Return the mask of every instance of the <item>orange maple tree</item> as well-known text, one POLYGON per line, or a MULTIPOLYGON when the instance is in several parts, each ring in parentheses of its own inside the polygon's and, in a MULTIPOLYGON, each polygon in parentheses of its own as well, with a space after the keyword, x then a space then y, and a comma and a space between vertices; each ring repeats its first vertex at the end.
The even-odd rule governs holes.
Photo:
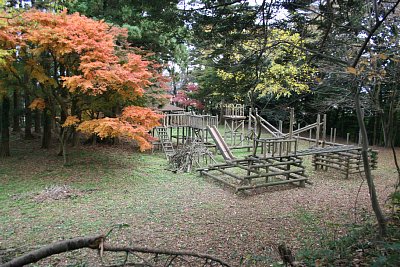
MULTIPOLYGON (((29 75, 30 79, 39 84, 34 94, 37 98, 31 103, 31 108, 48 109, 64 130, 73 127, 85 133, 92 134, 97 134, 100 138, 124 136, 136 141, 142 151, 151 148, 149 130, 156 126, 161 116, 145 106, 152 102, 163 101, 166 95, 165 86, 166 82, 160 71, 160 66, 147 60, 130 48, 126 40, 127 36, 126 30, 111 26, 104 22, 90 19, 77 13, 69 15, 66 11, 57 14, 32 10, 23 13, 10 21, 7 30, 18 37, 16 44, 19 53, 15 53, 14 61, 8 61, 9 70, 18 57, 24 64, 24 69, 29 75), (111 114, 110 117, 97 118, 102 114, 111 114), (121 113, 109 111, 112 109, 117 110, 123 108, 121 113)), ((69 136, 65 134, 63 138, 69 136)))

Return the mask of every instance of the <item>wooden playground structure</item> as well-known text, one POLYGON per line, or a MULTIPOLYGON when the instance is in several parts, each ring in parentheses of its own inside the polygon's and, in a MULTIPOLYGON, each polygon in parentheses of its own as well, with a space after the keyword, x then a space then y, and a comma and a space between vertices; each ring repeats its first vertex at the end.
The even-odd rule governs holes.
POLYGON ((180 112, 178 113, 171 113, 165 114, 161 121, 161 125, 153 129, 153 136, 157 137, 158 141, 154 142, 152 146, 160 147, 165 154, 166 158, 170 161, 170 165, 175 169, 179 169, 187 171, 191 170, 193 165, 199 167, 215 162, 212 152, 207 148, 215 145, 211 143, 210 136, 207 127, 209 126, 218 125, 218 116, 204 115, 195 114, 188 112, 180 112))
POLYGON ((247 119, 244 110, 244 106, 239 104, 230 104, 223 106, 224 110, 224 139, 228 142, 231 147, 237 147, 242 146, 245 139, 245 123, 247 119))
MULTIPOLYGON (((294 109, 290 110, 289 128, 287 133, 283 133, 281 121, 277 128, 260 116, 256 110, 250 110, 246 117, 243 105, 226 105, 224 119, 224 138, 218 130, 218 116, 204 115, 197 115, 190 113, 166 114, 163 119, 162 126, 155 128, 155 134, 159 137, 159 142, 168 159, 177 153, 174 148, 184 147, 193 142, 200 145, 202 152, 197 155, 195 160, 191 159, 196 165, 200 174, 218 181, 238 191, 285 184, 290 184, 302 187, 309 183, 303 163, 303 156, 312 156, 312 163, 316 171, 334 169, 343 174, 346 179, 352 174, 361 172, 364 168, 361 156, 361 147, 354 145, 344 145, 335 142, 335 132, 332 128, 329 140, 327 142, 327 115, 317 115, 316 122, 302 127, 298 126, 294 130, 294 109), (240 147, 251 147, 253 151, 252 155, 239 159, 234 156, 230 149, 240 147), (209 147, 216 147, 225 162, 221 163, 216 163, 210 152, 209 147), (299 150, 298 143, 301 139, 309 142, 310 148, 299 150), (271 136, 267 138, 257 138, 257 132, 261 130, 271 136), (200 163, 200 158, 203 158, 204 165, 200 163)), ((369 153, 369 163, 373 170, 377 167, 377 152, 372 150, 369 153)), ((189 157, 190 152, 186 151, 185 155, 189 157)))

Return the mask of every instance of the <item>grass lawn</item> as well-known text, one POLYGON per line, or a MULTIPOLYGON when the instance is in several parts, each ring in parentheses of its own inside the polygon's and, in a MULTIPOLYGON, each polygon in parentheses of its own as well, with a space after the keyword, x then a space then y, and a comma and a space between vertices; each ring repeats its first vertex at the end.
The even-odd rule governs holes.
MULTIPOLYGON (((277 246, 284 241, 295 252, 304 247, 319 248, 326 238, 335 239, 346 234, 350 226, 372 220, 367 186, 360 175, 352 175, 348 181, 334 171, 315 171, 311 168, 310 159, 306 159, 307 170, 313 185, 308 185, 304 188, 272 187, 261 194, 237 195, 221 185, 194 173, 173 173, 167 170, 167 161, 160 151, 153 154, 136 152, 128 145, 109 146, 105 145, 79 147, 70 149, 71 166, 62 167, 62 158, 56 156, 56 148, 48 150, 39 149, 39 140, 27 141, 15 138, 12 144, 12 157, 0 160, 0 263, 12 255, 1 251, 23 252, 54 241, 80 236, 106 233, 116 225, 125 224, 129 225, 113 232, 108 241, 117 244, 136 245, 160 248, 192 250, 216 255, 235 266, 266 266, 278 260, 277 246), (55 199, 49 192, 57 186, 64 186, 66 198, 55 199)), ((374 171, 378 194, 384 209, 389 210, 385 204, 389 194, 393 192, 397 176, 389 150, 380 149, 378 170, 374 171)), ((101 265, 95 251, 83 250, 51 257, 38 265, 101 265)))

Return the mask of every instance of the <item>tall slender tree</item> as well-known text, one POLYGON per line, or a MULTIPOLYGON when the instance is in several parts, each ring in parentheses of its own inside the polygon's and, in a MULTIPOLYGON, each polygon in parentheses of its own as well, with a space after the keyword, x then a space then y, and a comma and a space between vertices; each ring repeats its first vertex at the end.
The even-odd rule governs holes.
POLYGON ((362 107, 361 100, 362 96, 366 91, 362 89, 366 86, 355 77, 366 70, 360 63, 363 59, 371 59, 371 53, 373 53, 375 40, 384 27, 393 27, 393 18, 397 17, 397 11, 400 1, 393 1, 387 2, 372 0, 370 1, 329 1, 321 2, 313 1, 309 2, 299 1, 290 1, 285 5, 292 13, 294 18, 303 21, 302 28, 307 27, 317 30, 318 34, 313 47, 307 50, 314 54, 315 58, 326 70, 325 76, 330 77, 332 73, 341 73, 341 76, 346 76, 351 77, 351 81, 347 87, 343 87, 345 94, 351 93, 352 94, 358 122, 360 128, 362 140, 362 156, 365 168, 364 170, 370 194, 371 203, 378 223, 380 236, 386 235, 386 222, 378 201, 373 178, 368 160, 368 155, 369 141, 364 117, 362 114, 362 107))

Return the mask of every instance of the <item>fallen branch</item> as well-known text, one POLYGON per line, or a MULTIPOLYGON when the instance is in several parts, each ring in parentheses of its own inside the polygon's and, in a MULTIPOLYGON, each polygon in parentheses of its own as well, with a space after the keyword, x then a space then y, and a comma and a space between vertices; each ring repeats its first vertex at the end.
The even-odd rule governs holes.
MULTIPOLYGON (((222 260, 211 255, 193 252, 191 251, 179 251, 131 246, 133 247, 115 246, 104 244, 105 239, 104 235, 97 235, 99 236, 86 237, 82 237, 61 241, 47 245, 41 248, 34 250, 12 260, 1 265, 0 267, 18 267, 33 263, 53 255, 84 248, 89 248, 97 250, 102 258, 104 252, 125 252, 127 256, 125 261, 122 265, 127 266, 132 263, 127 263, 128 255, 133 255, 141 261, 140 266, 180 266, 176 263, 183 262, 190 262, 183 257, 189 257, 204 261, 201 266, 215 266, 230 267, 230 265, 222 260), (159 258, 160 255, 168 256, 168 261, 165 263, 160 265, 159 258), (138 256, 137 253, 152 254, 148 259, 138 256)), ((133 266, 137 266, 137 263, 133 263, 133 266)))
MULTIPOLYGON (((138 252, 143 253, 147 253, 159 255, 185 256, 195 257, 196 258, 200 258, 213 261, 213 262, 218 263, 222 266, 226 267, 230 267, 230 265, 222 260, 208 254, 197 253, 192 251, 183 251, 185 250, 180 251, 160 249, 149 248, 145 247, 124 247, 104 245, 104 251, 117 252, 122 252, 133 253, 138 252)), ((173 266, 172 264, 173 260, 166 266, 173 266)))
POLYGON ((0 267, 17 267, 25 265, 36 262, 49 256, 66 252, 83 248, 87 248, 98 249, 104 238, 102 234, 98 236, 86 237, 82 237, 66 240, 61 241, 47 245, 43 247, 23 255, 1 265, 0 267))

